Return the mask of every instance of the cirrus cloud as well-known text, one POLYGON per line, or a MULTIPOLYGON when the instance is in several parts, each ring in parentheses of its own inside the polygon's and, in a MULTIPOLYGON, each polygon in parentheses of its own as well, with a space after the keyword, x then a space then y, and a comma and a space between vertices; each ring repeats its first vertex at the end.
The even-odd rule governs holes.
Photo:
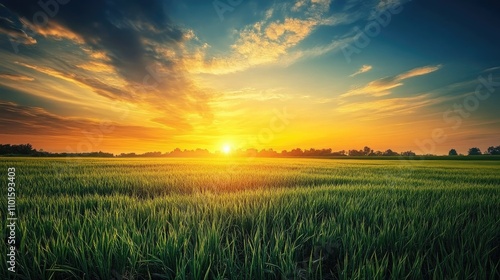
POLYGON ((353 77, 360 74, 370 71, 372 68, 372 66, 370 65, 363 65, 359 70, 349 76, 349 77, 353 77))
POLYGON ((392 89, 399 87, 403 85, 402 81, 414 77, 425 75, 433 72, 438 70, 443 66, 439 65, 434 66, 426 66, 412 69, 406 72, 402 73, 398 75, 386 77, 372 81, 361 87, 352 89, 339 96, 342 97, 347 97, 359 95, 365 95, 377 97, 385 96, 390 94, 392 89))

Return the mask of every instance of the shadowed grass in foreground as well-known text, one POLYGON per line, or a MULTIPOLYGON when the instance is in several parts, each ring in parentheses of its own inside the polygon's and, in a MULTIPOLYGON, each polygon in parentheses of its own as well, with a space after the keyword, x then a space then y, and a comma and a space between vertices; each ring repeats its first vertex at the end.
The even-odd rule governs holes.
MULTIPOLYGON (((433 161, 429 162, 292 159, 259 159, 254 161, 225 159, 72 159, 10 159, 0 161, 1 170, 16 167, 19 224, 18 275, 20 279, 78 278, 97 279, 336 279, 469 278, 500 278, 500 165, 496 162, 433 161)), ((6 202, 3 198, 1 208, 4 222, 6 202)), ((7 269, 2 269, 1 279, 7 279, 7 269)), ((0 258, 5 268, 6 257, 3 253, 0 258)))

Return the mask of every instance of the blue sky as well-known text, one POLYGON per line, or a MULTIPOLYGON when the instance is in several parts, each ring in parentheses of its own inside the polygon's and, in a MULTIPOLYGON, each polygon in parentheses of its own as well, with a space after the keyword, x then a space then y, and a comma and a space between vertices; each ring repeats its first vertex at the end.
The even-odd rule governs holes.
POLYGON ((343 1, 314 0, 282 1, 104 1, 50 0, 43 6, 34 1, 6 1, 0 5, 0 123, 2 143, 31 143, 36 147, 54 151, 77 151, 104 150, 113 152, 167 150, 177 147, 218 149, 225 144, 240 148, 332 148, 336 150, 358 148, 368 145, 375 149, 413 150, 419 153, 445 153, 453 147, 463 154, 473 145, 485 149, 499 139, 500 117, 498 113, 500 77, 500 41, 498 7, 495 1, 407 1, 403 0, 343 1), (279 118, 283 125, 276 125, 277 112, 286 112, 290 119, 279 118))

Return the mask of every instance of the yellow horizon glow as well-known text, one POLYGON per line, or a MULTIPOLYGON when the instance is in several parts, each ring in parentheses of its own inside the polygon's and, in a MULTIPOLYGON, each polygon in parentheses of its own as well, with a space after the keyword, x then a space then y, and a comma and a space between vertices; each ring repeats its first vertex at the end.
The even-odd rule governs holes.
POLYGON ((222 152, 227 155, 231 153, 231 146, 228 144, 224 144, 222 148, 222 152))

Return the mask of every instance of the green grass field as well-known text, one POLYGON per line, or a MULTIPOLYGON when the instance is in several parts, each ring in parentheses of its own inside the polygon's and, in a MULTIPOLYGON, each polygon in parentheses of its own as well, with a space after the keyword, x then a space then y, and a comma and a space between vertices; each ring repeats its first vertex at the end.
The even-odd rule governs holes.
MULTIPOLYGON (((160 159, 92 159, 2 158, 0 162, 3 188, 1 202, 2 233, 6 233, 7 185, 7 167, 15 167, 18 224, 17 275, 19 279, 324 279, 500 279, 500 161, 428 161, 312 159, 160 159)), ((2 246, 0 279, 9 279, 13 275, 7 272, 6 246, 2 246)))

